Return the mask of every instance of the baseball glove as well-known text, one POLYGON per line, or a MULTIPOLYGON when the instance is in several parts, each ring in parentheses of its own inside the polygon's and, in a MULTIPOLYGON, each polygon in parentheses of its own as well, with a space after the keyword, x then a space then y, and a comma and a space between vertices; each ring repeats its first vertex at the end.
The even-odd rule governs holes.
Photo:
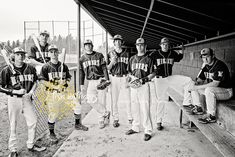
POLYGON ((100 82, 97 86, 97 90, 103 90, 112 83, 108 80, 102 79, 101 80, 100 82))
POLYGON ((140 79, 136 79, 134 80, 129 82, 129 87, 134 88, 139 88, 142 84, 141 80, 140 79))

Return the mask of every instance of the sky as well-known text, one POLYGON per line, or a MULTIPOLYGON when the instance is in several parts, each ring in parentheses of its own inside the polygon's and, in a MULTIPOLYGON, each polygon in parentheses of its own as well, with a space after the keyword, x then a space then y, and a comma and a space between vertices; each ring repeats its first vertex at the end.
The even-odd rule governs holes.
MULTIPOLYGON (((77 17, 77 6, 74 0, 0 0, 1 1, 0 10, 0 40, 1 42, 5 42, 8 40, 15 40, 19 39, 21 42, 24 38, 24 21, 53 21, 51 20, 58 21, 76 21, 77 17)), ((86 20, 90 18, 89 17, 83 10, 81 16, 82 20, 86 20)), ((63 30, 64 31, 67 29, 63 30)))

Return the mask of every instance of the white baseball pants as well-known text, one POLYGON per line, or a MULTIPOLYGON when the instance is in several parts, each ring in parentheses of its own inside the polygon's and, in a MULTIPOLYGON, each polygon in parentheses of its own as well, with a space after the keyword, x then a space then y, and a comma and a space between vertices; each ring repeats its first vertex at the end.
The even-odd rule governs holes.
POLYGON ((104 117, 108 114, 106 107, 106 92, 107 88, 103 90, 97 90, 97 86, 100 82, 101 79, 97 80, 88 80, 87 95, 87 103, 88 103, 99 113, 100 113, 99 121, 104 121, 104 117))
POLYGON ((114 120, 119 120, 118 104, 120 100, 120 93, 122 93, 122 96, 121 101, 122 101, 126 104, 126 108, 127 116, 128 120, 132 120, 131 108, 130 95, 130 88, 126 88, 126 84, 127 84, 126 80, 127 76, 119 77, 114 76, 110 75, 111 83, 111 87, 110 85, 111 91, 111 105, 112 115, 114 120))
POLYGON ((201 100, 200 95, 205 95, 207 109, 207 113, 211 114, 211 115, 215 116, 216 112, 216 100, 226 100, 230 99, 233 95, 233 91, 232 88, 227 88, 229 89, 217 87, 206 87, 208 88, 194 91, 191 92, 192 100, 194 105, 201 106, 201 100))
POLYGON ((184 97, 183 105, 187 105, 191 104, 191 98, 190 94, 187 89, 188 89, 188 85, 189 87, 193 82, 191 78, 186 76, 180 75, 173 75, 163 78, 154 78, 155 90, 156 90, 157 104, 156 122, 159 123, 161 123, 164 115, 165 109, 165 105, 168 101, 169 97, 167 94, 167 90, 170 86, 172 88, 181 94, 185 96, 184 97))
POLYGON ((25 118, 28 129, 28 135, 27 146, 28 148, 32 148, 34 144, 35 134, 35 132, 37 120, 36 116, 33 110, 33 105, 30 98, 28 97, 23 97, 21 98, 8 96, 8 112, 10 124, 10 130, 9 145, 9 149, 12 153, 12 151, 17 151, 17 140, 16 129, 18 117, 20 113, 24 113, 23 114, 25 118))
POLYGON ((153 130, 152 123, 150 113, 150 92, 149 85, 150 84, 146 83, 145 84, 138 88, 137 89, 131 88, 131 99, 132 113, 133 119, 132 126, 132 130, 139 132, 140 130, 141 119, 143 120, 143 125, 145 134, 152 134, 152 128, 153 130), (143 117, 141 118, 141 112, 143 113, 143 117))

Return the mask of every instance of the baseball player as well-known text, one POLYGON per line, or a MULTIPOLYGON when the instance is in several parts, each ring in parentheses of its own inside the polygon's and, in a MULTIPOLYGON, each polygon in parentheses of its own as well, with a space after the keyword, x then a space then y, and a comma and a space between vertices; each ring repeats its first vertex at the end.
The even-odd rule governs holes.
POLYGON ((100 53, 93 51, 93 45, 92 41, 88 39, 84 43, 84 50, 85 52, 80 59, 80 83, 82 91, 84 90, 84 84, 85 76, 88 81, 87 94, 87 102, 100 114, 99 121, 99 128, 101 129, 105 127, 109 122, 110 115, 110 111, 107 111, 106 106, 106 89, 102 90, 97 90, 97 86, 101 81, 102 78, 105 78, 105 80, 109 80, 109 78, 105 60, 103 55, 100 53))
POLYGON ((203 111, 201 106, 200 95, 205 95, 206 100, 207 114, 201 118, 198 119, 200 123, 204 123, 203 124, 216 122, 216 100, 226 100, 230 99, 233 95, 232 84, 230 77, 230 74, 228 68, 225 63, 215 57, 213 50, 209 48, 205 48, 201 50, 201 57, 205 66, 203 68, 200 72, 198 76, 198 79, 194 86, 192 86, 189 89, 191 92, 192 99, 195 106, 192 110, 192 113, 197 114, 203 114, 203 111))
POLYGON ((121 47, 123 42, 123 39, 121 35, 115 35, 113 39, 114 46, 114 50, 110 51, 107 56, 108 64, 107 68, 110 72, 111 88, 111 97, 112 105, 111 103, 112 115, 114 120, 113 125, 114 127, 118 127, 120 125, 119 122, 118 104, 119 96, 122 90, 122 94, 126 96, 125 99, 126 104, 127 108, 127 117, 129 121, 129 123, 132 123, 133 119, 131 113, 130 93, 130 89, 126 87, 126 81, 128 73, 127 68, 128 63, 130 58, 130 52, 129 52, 125 49, 121 47))
MULTIPOLYGON (((65 91, 68 85, 67 82, 69 82, 71 78, 71 76, 69 72, 69 70, 66 64, 61 65, 61 63, 58 59, 59 52, 57 47, 53 44, 48 47, 49 54, 49 58, 50 56, 51 60, 45 64, 42 68, 39 78, 44 86, 45 84, 48 95, 47 93, 46 103, 48 106, 49 115, 48 116, 48 126, 49 128, 51 141, 56 143, 58 140, 54 131, 55 123, 56 119, 58 118, 60 106, 60 98, 64 97, 65 91), (61 69, 63 65, 63 73, 61 73, 61 69)), ((80 130, 87 131, 88 129, 87 127, 81 124, 81 105, 77 102, 79 101, 75 101, 72 103, 76 104, 74 111, 75 119, 75 129, 80 130)), ((63 98, 62 100, 62 104, 64 102, 63 98)))
POLYGON ((128 81, 136 80, 136 79, 140 80, 140 81, 142 85, 141 86, 137 88, 132 88, 131 86, 131 101, 133 120, 132 124, 132 128, 126 132, 126 135, 129 135, 140 132, 140 122, 141 124, 140 115, 141 111, 143 114, 143 125, 145 134, 144 135, 144 140, 147 141, 151 139, 152 129, 152 125, 150 113, 150 93, 149 86, 148 82, 155 76, 156 65, 155 67, 153 61, 146 53, 146 48, 147 46, 144 39, 139 37, 136 41, 136 48, 138 52, 137 55, 135 55, 131 57, 128 65, 129 77, 128 81))
POLYGON ((44 58, 47 63, 50 59, 50 57, 48 55, 48 49, 49 45, 48 42, 49 36, 49 32, 45 30, 41 32, 40 33, 38 40, 41 52, 42 52, 43 56, 42 58, 42 56, 39 51, 36 45, 34 45, 32 46, 30 51, 27 55, 28 59, 28 61, 31 65, 35 66, 38 73, 40 73, 41 67, 45 64, 43 58, 44 56, 44 58))
POLYGON ((10 124, 10 133, 9 144, 10 156, 17 156, 17 140, 16 127, 18 119, 19 114, 22 113, 24 115, 28 129, 28 134, 27 147, 29 151, 36 151, 40 152, 45 150, 47 147, 41 147, 35 144, 34 143, 35 137, 35 133, 37 118, 33 110, 33 106, 31 97, 36 85, 35 83, 37 79, 36 69, 33 67, 25 63, 24 62, 26 52, 22 48, 18 47, 13 50, 14 58, 14 69, 12 69, 9 65, 2 69, 0 77, 0 91, 6 93, 8 96, 8 112, 10 124), (13 70, 16 72, 13 75, 13 70))
POLYGON ((183 57, 183 51, 175 52, 177 51, 171 50, 170 49, 170 42, 168 38, 162 38, 160 43, 161 49, 149 55, 155 60, 157 67, 157 74, 155 79, 154 77, 154 81, 155 87, 157 100, 158 100, 157 107, 157 111, 156 113, 157 115, 156 119, 157 123, 157 129, 159 130, 163 130, 162 121, 164 115, 165 105, 169 98, 167 94, 167 87, 171 87, 184 94, 184 98, 183 105, 187 105, 191 104, 191 98, 189 92, 186 90, 193 80, 189 77, 180 75, 172 75, 172 68, 174 64, 174 62, 179 62, 183 57))

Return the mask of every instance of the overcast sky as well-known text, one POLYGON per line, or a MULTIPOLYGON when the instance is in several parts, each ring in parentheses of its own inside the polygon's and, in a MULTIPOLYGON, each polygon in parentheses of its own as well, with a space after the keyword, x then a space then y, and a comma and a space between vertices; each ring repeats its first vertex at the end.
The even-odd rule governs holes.
MULTIPOLYGON (((57 21, 55 20, 62 21, 60 20, 67 21, 76 21, 77 15, 77 6, 74 0, 1 0, 0 11, 0 41, 14 40, 18 39, 22 41, 24 37, 24 21, 53 21, 51 20, 57 21)), ((82 14, 82 19, 86 19, 89 17, 88 16, 84 14, 84 11, 82 14)))

